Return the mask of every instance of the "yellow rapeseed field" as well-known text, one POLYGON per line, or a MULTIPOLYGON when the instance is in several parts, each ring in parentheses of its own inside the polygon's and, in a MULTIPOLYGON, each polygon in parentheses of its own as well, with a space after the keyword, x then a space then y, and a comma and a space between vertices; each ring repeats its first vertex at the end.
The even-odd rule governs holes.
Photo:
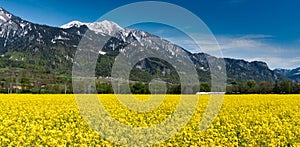
MULTIPOLYGON (((200 122, 210 97, 201 95, 196 111, 192 118, 182 130, 164 142, 156 145, 159 146, 300 146, 300 95, 226 95, 221 109, 217 117, 206 131, 202 132, 199 131, 200 122)), ((65 146, 117 146, 117 144, 112 143, 105 139, 100 135, 93 131, 81 115, 78 109, 74 95, 35 95, 28 94, 24 95, 0 95, 0 146, 56 146, 60 145, 65 146)), ((142 113, 134 111, 127 108, 118 101, 114 95, 99 95, 100 99, 110 115, 123 124, 144 127, 155 125, 165 120, 175 111, 177 103, 180 97, 177 95, 167 95, 166 99, 154 111, 142 113)), ((136 97, 141 100, 150 98, 146 95, 137 95, 136 97)), ((127 95, 121 95, 126 98, 127 95)))

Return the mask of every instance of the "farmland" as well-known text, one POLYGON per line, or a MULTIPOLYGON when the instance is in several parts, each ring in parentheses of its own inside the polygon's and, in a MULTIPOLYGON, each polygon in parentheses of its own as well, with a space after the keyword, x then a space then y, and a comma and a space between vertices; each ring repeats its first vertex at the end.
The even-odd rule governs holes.
MULTIPOLYGON (((200 122, 209 100, 209 95, 201 95, 194 114, 186 126, 173 136, 167 140, 156 145, 159 146, 210 146, 214 145, 229 146, 300 146, 300 95, 253 95, 225 95, 222 107, 218 115, 209 128, 203 132, 199 131, 200 122)), ((33 95, 29 94, 19 95, 9 94, 11 95, 0 95, 0 146, 30 146, 43 145, 54 146, 58 145, 69 146, 115 146, 117 145, 104 138, 92 129, 84 119, 77 106, 74 95, 33 95)), ((130 110, 121 104, 114 95, 99 95, 99 98, 110 115, 123 124, 138 127, 149 127, 160 123, 166 119, 175 111, 180 95, 167 95, 163 102, 153 111, 143 113, 130 110)), ((149 95, 136 95, 135 97, 140 100, 144 100, 149 99, 149 95)), ((120 141, 126 144, 129 140, 124 139, 120 141)), ((121 95, 125 100, 128 95, 121 95)), ((189 103, 188 97, 185 101, 189 103)))

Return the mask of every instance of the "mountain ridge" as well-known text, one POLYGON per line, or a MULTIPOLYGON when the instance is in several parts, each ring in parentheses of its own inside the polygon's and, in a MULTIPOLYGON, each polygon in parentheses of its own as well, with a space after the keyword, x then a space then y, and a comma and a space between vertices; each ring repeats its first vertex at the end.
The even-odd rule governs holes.
POLYGON ((92 23, 86 23, 75 20, 61 26, 59 28, 68 29, 72 27, 76 27, 78 28, 84 25, 88 27, 91 30, 95 32, 100 33, 107 34, 112 36, 117 32, 124 30, 124 29, 114 22, 106 20, 94 22, 92 23))
MULTIPOLYGON (((141 45, 141 40, 151 41, 155 40, 157 44, 163 43, 167 45, 168 52, 175 56, 182 56, 175 51, 182 50, 188 55, 195 65, 199 76, 199 80, 203 82, 209 82, 210 74, 207 58, 211 58, 216 61, 220 59, 204 53, 192 53, 177 45, 146 32, 138 30, 120 28, 116 23, 108 21, 91 23, 83 23, 78 21, 68 23, 60 27, 54 27, 32 23, 15 16, 0 8, 2 18, 0 22, 0 68, 23 68, 25 74, 27 69, 35 69, 32 71, 42 72, 45 76, 70 74, 74 56, 78 45, 81 39, 87 30, 91 30, 94 35, 103 35, 103 37, 109 37, 109 41, 99 53, 99 57, 96 68, 96 76, 109 77, 111 73, 111 67, 116 56, 125 49, 127 45, 136 43, 141 45), (12 15, 9 20, 4 16, 12 15), (111 27, 105 26, 112 23, 111 27), (117 30, 112 30, 112 28, 117 28, 117 30), (107 32, 102 29, 108 29, 107 32)), ((267 64, 261 61, 256 61, 250 62, 243 60, 239 60, 228 58, 224 58, 226 65, 227 73, 229 82, 250 80, 261 81, 263 80, 273 82, 285 79, 285 77, 278 73, 276 73, 268 68, 267 64)), ((172 65, 168 65, 163 61, 155 59, 147 59, 136 64, 132 72, 132 76, 133 80, 149 80, 157 75, 164 77, 167 81, 172 82, 176 81, 176 72, 172 67, 172 65)), ((8 74, 6 71, 1 74, 8 74)))
POLYGON ((300 82, 300 67, 292 69, 284 69, 280 68, 280 69, 278 68, 273 70, 273 71, 281 74, 297 82, 300 82))

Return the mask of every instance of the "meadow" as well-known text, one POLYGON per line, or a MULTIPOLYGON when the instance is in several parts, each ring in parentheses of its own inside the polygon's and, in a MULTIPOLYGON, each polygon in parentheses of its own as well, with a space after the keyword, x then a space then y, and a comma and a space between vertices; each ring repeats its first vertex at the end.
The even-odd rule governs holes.
MULTIPOLYGON (((223 104, 217 117, 206 131, 202 132, 199 131, 200 122, 209 100, 209 95, 200 95, 196 110, 194 114, 186 126, 173 136, 165 141, 154 146, 300 146, 300 95, 253 95, 225 95, 223 104)), ((11 95, 0 95, 0 146, 56 146, 60 145, 65 146, 119 146, 105 139, 91 128, 80 113, 75 100, 74 95, 61 95, 57 94, 49 95, 33 95, 29 94, 19 95, 9 94, 11 95)), ((177 103, 179 99, 179 95, 167 95, 166 99, 154 111, 142 113, 131 110, 121 105, 114 95, 99 95, 101 101, 111 116, 120 122, 127 125, 145 127, 154 125, 163 121, 175 111, 177 103)), ((146 95, 136 95, 137 98, 141 100, 150 98, 146 95)), ((126 95, 121 96, 126 99, 126 95)), ((122 140, 126 145, 126 140, 122 140)))

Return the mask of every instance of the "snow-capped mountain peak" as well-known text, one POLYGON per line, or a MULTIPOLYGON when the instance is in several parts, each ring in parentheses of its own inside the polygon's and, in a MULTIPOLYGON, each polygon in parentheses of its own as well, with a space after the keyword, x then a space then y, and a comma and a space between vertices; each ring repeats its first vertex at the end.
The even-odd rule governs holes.
POLYGON ((72 21, 68 23, 61 26, 60 28, 64 28, 65 29, 70 28, 74 26, 78 28, 83 25, 85 25, 85 24, 79 21, 75 20, 76 21, 72 21))
POLYGON ((123 31, 124 29, 114 22, 106 20, 102 21, 99 21, 91 23, 85 23, 78 21, 73 21, 61 26, 61 28, 67 29, 68 28, 75 27, 79 28, 81 26, 85 25, 91 30, 97 33, 102 33, 107 34, 113 36, 116 32, 123 31))

